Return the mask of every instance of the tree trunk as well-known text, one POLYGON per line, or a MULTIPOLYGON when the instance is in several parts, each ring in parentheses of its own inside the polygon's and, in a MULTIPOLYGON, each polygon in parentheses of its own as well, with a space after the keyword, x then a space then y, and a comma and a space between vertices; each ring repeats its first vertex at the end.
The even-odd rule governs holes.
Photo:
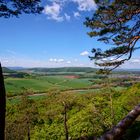
POLYGON ((6 106, 6 95, 4 83, 4 77, 3 76, 1 62, 0 65, 0 140, 4 140, 5 138, 5 120, 6 106))
POLYGON ((64 122, 65 136, 66 140, 70 139, 69 138, 68 133, 67 120, 67 106, 65 102, 63 102, 64 106, 64 122))
POLYGON ((127 116, 122 120, 111 130, 103 135, 100 139, 101 140, 119 140, 125 132, 131 125, 140 114, 140 104, 138 105, 130 112, 129 112, 127 116))
POLYGON ((112 126, 111 127, 115 126, 114 125, 114 120, 115 122, 114 118, 115 118, 113 105, 112 94, 110 94, 110 104, 111 114, 112 126))
POLYGON ((30 127, 28 122, 27 126, 28 124, 28 140, 30 140, 30 127))

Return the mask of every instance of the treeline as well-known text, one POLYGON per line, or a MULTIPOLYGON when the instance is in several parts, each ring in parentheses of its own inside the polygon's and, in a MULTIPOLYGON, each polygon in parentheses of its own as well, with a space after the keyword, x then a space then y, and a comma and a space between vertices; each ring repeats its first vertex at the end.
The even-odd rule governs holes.
POLYGON ((24 72, 20 72, 13 70, 10 69, 5 67, 2 67, 3 74, 4 78, 12 77, 15 78, 23 78, 31 76, 30 75, 30 74, 24 72))
POLYGON ((36 72, 91 72, 92 70, 92 72, 96 70, 95 68, 87 67, 61 67, 59 68, 34 68, 26 69, 27 71, 36 72))
MULTIPOLYGON (((107 88, 99 92, 84 94, 69 93, 65 92, 66 93, 60 93, 59 91, 55 90, 49 93, 46 97, 42 99, 36 98, 34 100, 24 95, 20 100, 12 100, 7 103, 6 130, 6 140, 32 139, 36 140, 40 139, 49 140, 64 140, 68 138, 71 139, 77 139, 81 137, 87 137, 94 136, 99 137, 109 130, 121 120, 133 107, 139 103, 140 97, 140 83, 128 89, 123 91, 116 91, 110 88, 107 88)), ((124 140, 133 140, 137 139, 140 135, 140 123, 139 117, 121 138, 124 140)))

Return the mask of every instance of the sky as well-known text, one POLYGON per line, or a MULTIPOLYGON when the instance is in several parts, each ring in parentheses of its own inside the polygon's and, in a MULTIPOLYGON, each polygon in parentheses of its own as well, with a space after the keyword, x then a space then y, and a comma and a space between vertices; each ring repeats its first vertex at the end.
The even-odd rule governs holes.
MULTIPOLYGON (((39 15, 31 15, 33 14, 27 15, 23 14, 18 18, 13 17, 8 19, 0 18, 0 60, 3 66, 10 67, 20 66, 21 67, 69 67, 73 66, 88 67, 96 67, 93 62, 88 57, 91 53, 92 48, 96 47, 102 48, 106 46, 102 43, 96 41, 98 40, 88 37, 87 32, 90 30, 82 23, 85 21, 85 17, 91 17, 94 12, 97 8, 97 6, 93 0, 44 0, 43 4, 45 7, 43 12, 39 15)), ((122 68, 140 68, 140 61, 139 50, 133 56, 131 60, 123 65, 122 68)))

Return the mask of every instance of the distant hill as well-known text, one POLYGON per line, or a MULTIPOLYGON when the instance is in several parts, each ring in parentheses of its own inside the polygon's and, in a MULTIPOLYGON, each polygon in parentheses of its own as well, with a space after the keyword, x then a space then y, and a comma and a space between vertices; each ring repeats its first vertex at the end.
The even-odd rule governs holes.
POLYGON ((19 66, 15 67, 7 67, 8 69, 16 71, 17 70, 23 70, 27 68, 21 67, 17 67, 19 66))
POLYGON ((6 67, 2 67, 3 73, 15 73, 17 72, 6 67))
POLYGON ((4 77, 6 78, 7 77, 22 78, 29 76, 31 75, 27 74, 29 73, 23 72, 12 70, 6 67, 2 67, 4 77))
POLYGON ((59 68, 34 68, 26 69, 26 71, 31 72, 46 72, 44 73, 51 72, 91 72, 97 70, 95 68, 87 67, 63 67, 59 68))

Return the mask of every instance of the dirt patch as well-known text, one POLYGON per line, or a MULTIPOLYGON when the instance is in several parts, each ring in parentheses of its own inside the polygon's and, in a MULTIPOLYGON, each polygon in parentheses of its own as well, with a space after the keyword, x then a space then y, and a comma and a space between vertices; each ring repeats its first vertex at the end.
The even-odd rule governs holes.
POLYGON ((68 75, 63 77, 71 79, 75 79, 79 78, 79 76, 73 75, 68 75))

